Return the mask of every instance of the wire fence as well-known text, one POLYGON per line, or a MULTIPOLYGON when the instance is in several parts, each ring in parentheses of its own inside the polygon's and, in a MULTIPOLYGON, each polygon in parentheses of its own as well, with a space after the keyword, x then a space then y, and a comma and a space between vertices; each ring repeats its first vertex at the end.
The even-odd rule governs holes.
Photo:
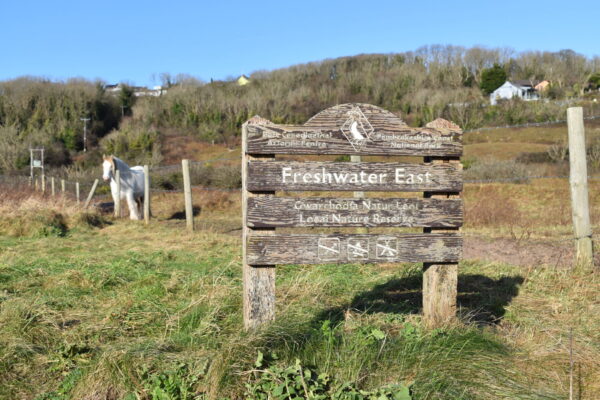
MULTIPOLYGON (((82 203, 91 195, 90 204, 92 205, 109 200, 111 196, 105 185, 98 185, 102 180, 89 178, 78 180, 72 180, 54 177, 50 175, 38 175, 33 177, 20 175, 12 175, 0 174, 0 184, 13 187, 28 188, 43 195, 57 195, 67 196, 82 203)), ((151 180, 150 193, 165 194, 184 193, 181 177, 182 167, 181 163, 172 165, 155 166, 149 168, 151 180)), ((239 157, 220 157, 199 161, 189 161, 190 170, 195 171, 204 167, 210 166, 214 163, 219 163, 239 160, 239 157)), ((208 191, 232 193, 241 191, 241 187, 216 187, 199 182, 194 182, 190 189, 198 191, 208 191)), ((198 177, 198 173, 191 175, 198 181, 198 177)), ((217 166, 216 170, 220 171, 223 169, 217 166)))
MULTIPOLYGON (((508 125, 497 126, 491 127, 484 127, 467 130, 463 131, 463 133, 479 132, 484 131, 489 131, 501 129, 525 128, 530 127, 539 127, 551 125, 561 124, 565 124, 568 120, 550 120, 552 121, 537 122, 520 124, 508 125)), ((593 120, 600 119, 600 115, 596 116, 592 116, 584 117, 584 120, 593 120)))

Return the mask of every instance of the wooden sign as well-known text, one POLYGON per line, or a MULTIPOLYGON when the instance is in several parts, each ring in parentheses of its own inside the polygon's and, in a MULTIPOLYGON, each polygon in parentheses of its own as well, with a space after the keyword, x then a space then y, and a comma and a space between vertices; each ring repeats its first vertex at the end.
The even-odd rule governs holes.
POLYGON ((248 191, 271 191, 275 190, 298 191, 415 191, 438 191, 445 192, 462 190, 462 171, 457 165, 445 164, 440 165, 422 164, 387 163, 316 162, 265 161, 250 161, 248 165, 246 185, 248 191))
POLYGON ((462 130, 448 121, 438 119, 421 128, 410 128, 396 115, 375 106, 363 104, 343 104, 321 111, 302 126, 276 125, 257 116, 243 125, 243 145, 242 176, 243 183, 244 321, 246 329, 255 328, 274 318, 275 264, 379 263, 424 262, 424 286, 423 303, 426 320, 441 323, 454 315, 456 300, 456 267, 462 252, 462 238, 457 231, 462 224, 463 208, 459 194, 463 187, 462 167, 459 161, 462 151, 462 130), (411 163, 389 162, 361 162, 359 157, 353 157, 351 162, 277 160, 276 155, 340 155, 415 156, 426 157, 422 162, 411 163), (361 228, 354 233, 275 233, 276 228, 353 228, 361 228), (389 228, 423 227, 423 233, 397 232, 389 228), (370 197, 364 192, 399 192, 391 197, 370 197), (355 198, 332 195, 327 197, 326 192, 354 192, 355 198), (423 198, 402 197, 401 192, 423 192, 423 198), (305 192, 289 197, 282 196, 281 192, 305 192), (377 228, 377 233, 366 233, 365 228, 377 228), (319 192, 318 197, 309 192, 319 192))
POLYGON ((248 256, 247 262, 251 265, 290 264, 364 263, 399 262, 457 262, 460 257, 462 245, 462 239, 460 235, 454 234, 413 234, 393 235, 389 234, 373 235, 336 235, 280 234, 271 236, 254 235, 249 237, 247 246, 248 256))
POLYGON ((249 198, 247 205, 247 226, 255 228, 264 227, 461 227, 463 218, 462 200, 457 199, 440 200, 436 199, 394 198, 341 198, 315 197, 291 198, 270 196, 249 198))

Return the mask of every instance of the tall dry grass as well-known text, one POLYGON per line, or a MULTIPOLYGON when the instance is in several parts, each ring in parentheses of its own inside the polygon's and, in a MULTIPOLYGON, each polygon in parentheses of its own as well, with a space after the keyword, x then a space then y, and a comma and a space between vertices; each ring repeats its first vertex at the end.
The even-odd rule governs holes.
POLYGON ((38 192, 25 184, 10 184, 2 183, 0 187, 0 235, 20 237, 25 236, 65 236, 70 229, 76 226, 100 226, 106 224, 105 220, 94 211, 90 212, 86 211, 74 199, 67 195, 59 195, 53 196, 47 193, 38 192))

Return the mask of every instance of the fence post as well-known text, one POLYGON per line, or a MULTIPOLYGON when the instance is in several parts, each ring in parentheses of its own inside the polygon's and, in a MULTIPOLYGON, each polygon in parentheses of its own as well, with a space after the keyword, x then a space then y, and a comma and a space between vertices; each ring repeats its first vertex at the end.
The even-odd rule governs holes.
POLYGON ((99 181, 100 180, 96 179, 93 184, 88 196, 84 205, 84 208, 87 209, 91 201, 97 187, 99 181))
POLYGON ((66 188, 66 183, 64 179, 61 179, 61 190, 63 198, 65 196, 66 188))
POLYGON ((117 218, 121 218, 121 185, 120 172, 121 171, 117 170, 115 175, 116 185, 116 195, 114 203, 114 216, 117 218))
POLYGON ((42 175, 41 179, 42 193, 43 194, 45 194, 46 190, 46 182, 45 175, 42 175))
POLYGON ((189 160, 183 158, 182 162, 182 166, 184 189, 185 206, 186 220, 186 226, 189 231, 194 231, 193 212, 191 185, 190 175, 189 168, 189 160))
POLYGON ((585 135, 583 119, 583 111, 582 107, 571 107, 567 109, 567 116, 569 147, 570 177, 570 186, 572 206, 572 214, 576 248, 576 263, 589 266, 593 264, 593 254, 592 231, 589 213, 587 172, 585 139, 585 135))
POLYGON ((76 182, 75 185, 76 197, 76 201, 79 206, 80 203, 80 186, 79 182, 76 182))
POLYGON ((51 177, 51 195, 54 196, 55 196, 55 181, 54 177, 51 177))
POLYGON ((144 219, 146 224, 148 224, 150 220, 150 183, 149 166, 144 164, 144 219))
POLYGON ((34 181, 34 189, 37 193, 38 189, 38 181, 37 177, 34 181))

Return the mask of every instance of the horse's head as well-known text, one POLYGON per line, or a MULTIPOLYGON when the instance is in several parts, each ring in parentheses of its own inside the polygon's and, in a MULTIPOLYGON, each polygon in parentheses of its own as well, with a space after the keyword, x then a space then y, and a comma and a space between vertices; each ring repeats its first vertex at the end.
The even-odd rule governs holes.
POLYGON ((116 164, 114 159, 112 155, 108 156, 104 155, 103 158, 103 179, 104 181, 108 181, 114 176, 116 169, 116 164))

